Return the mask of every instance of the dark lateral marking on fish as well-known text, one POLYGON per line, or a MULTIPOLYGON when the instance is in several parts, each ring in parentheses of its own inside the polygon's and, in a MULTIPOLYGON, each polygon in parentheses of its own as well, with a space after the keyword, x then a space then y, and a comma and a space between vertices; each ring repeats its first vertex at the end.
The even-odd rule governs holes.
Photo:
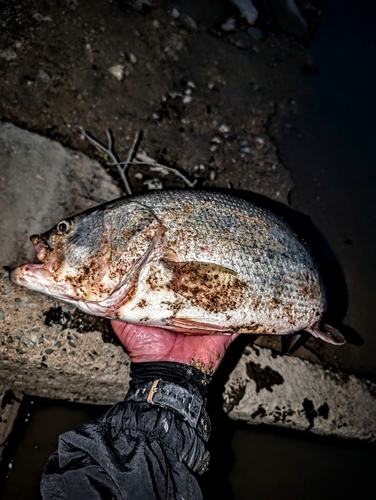
POLYGON ((284 383, 283 377, 277 372, 269 367, 262 368, 259 364, 249 361, 246 366, 246 372, 249 378, 256 383, 256 391, 257 393, 264 388, 270 392, 273 392, 272 385, 280 385, 284 383))
POLYGON ((236 333, 262 334, 271 334, 275 333, 275 329, 271 328, 271 329, 266 327, 261 324, 255 323, 249 323, 251 324, 241 325, 230 325, 229 329, 233 332, 236 333))
POLYGON ((240 279, 236 272, 216 264, 201 262, 188 262, 178 263, 170 261, 164 261, 165 266, 173 272, 173 276, 168 285, 170 289, 187 299, 193 304, 198 306, 207 311, 216 313, 235 309, 239 306, 239 302, 244 298, 247 287, 246 283, 240 279))

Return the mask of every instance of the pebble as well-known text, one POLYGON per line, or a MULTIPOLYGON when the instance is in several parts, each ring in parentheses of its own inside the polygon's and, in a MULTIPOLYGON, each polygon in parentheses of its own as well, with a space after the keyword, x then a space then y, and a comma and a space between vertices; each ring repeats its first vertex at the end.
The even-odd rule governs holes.
POLYGON ((4 320, 5 319, 5 315, 4 311, 0 309, 0 321, 4 320))
POLYGON ((34 335, 33 335, 29 337, 31 338, 24 336, 22 336, 20 340, 29 348, 32 349, 36 346, 37 341, 37 337, 34 335))
POLYGON ((154 19, 152 25, 153 23, 153 27, 157 29, 160 27, 160 22, 156 19, 154 19))
POLYGON ((51 81, 51 77, 47 72, 42 69, 40 69, 38 73, 38 77, 41 81, 45 83, 49 83, 51 81))
POLYGON ((185 26, 193 31, 195 31, 199 28, 198 27, 195 21, 189 16, 185 14, 182 14, 180 18, 183 23, 185 26))
POLYGON ((185 95, 183 98, 182 102, 184 103, 182 104, 189 104, 192 100, 192 96, 188 95, 185 95))
POLYGON ((161 180, 157 178, 152 178, 154 179, 149 179, 143 182, 143 186, 144 185, 150 190, 159 190, 163 189, 163 184, 161 180))
POLYGON ((38 21, 51 22, 53 21, 51 17, 49 16, 44 16, 41 14, 37 12, 32 15, 32 18, 38 21))
POLYGON ((172 13, 171 11, 171 16, 176 20, 180 17, 180 13, 178 9, 177 8, 173 8, 172 13))
POLYGON ((209 179, 210 181, 214 181, 216 177, 216 173, 214 171, 210 171, 209 174, 209 179))
POLYGON ((259 41, 263 39, 263 35, 262 30, 256 27, 252 26, 247 31, 248 34, 252 36, 255 40, 259 41))
POLYGON ((211 139, 211 143, 216 144, 221 144, 222 142, 222 140, 217 136, 213 136, 211 139))
POLYGON ((137 60, 137 57, 132 53, 130 53, 129 56, 130 61, 134 64, 136 64, 137 60))
POLYGON ((221 29, 226 32, 231 32, 236 30, 236 21, 235 17, 231 16, 226 21, 226 22, 221 25, 221 29))
POLYGON ((253 25, 257 19, 258 15, 258 12, 251 0, 231 0, 233 4, 235 4, 238 8, 242 17, 249 23, 247 24, 253 25))
POLYGON ((228 125, 224 124, 223 124, 218 127, 218 128, 220 132, 224 134, 230 132, 231 129, 228 125))
POLYGON ((0 58, 5 60, 6 61, 11 61, 17 58, 17 55, 13 48, 7 48, 5 49, 0 50, 0 58))
POLYGON ((123 79, 124 75, 124 66, 120 64, 112 66, 108 69, 109 73, 113 76, 119 81, 120 81, 123 79))

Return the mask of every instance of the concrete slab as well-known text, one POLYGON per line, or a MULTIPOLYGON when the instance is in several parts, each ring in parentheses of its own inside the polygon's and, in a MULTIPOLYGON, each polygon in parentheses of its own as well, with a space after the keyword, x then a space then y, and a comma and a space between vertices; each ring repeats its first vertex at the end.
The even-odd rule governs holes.
POLYGON ((347 374, 327 369, 320 365, 292 356, 283 356, 269 349, 252 346, 248 346, 226 385, 224 396, 224 408, 231 418, 253 424, 267 424, 309 431, 324 435, 333 435, 344 438, 362 439, 372 441, 376 440, 376 385, 347 374))

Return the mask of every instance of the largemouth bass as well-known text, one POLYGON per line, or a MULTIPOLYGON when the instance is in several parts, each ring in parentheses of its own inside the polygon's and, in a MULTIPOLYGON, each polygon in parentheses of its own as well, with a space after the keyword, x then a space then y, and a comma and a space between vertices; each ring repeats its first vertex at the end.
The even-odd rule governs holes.
POLYGON ((190 334, 211 333, 248 333, 285 335, 304 330, 333 344, 342 344, 346 341, 337 329, 321 324, 326 305, 325 291, 318 267, 307 247, 295 234, 286 222, 271 212, 244 200, 218 193, 194 191, 160 191, 117 199, 61 221, 52 229, 44 234, 30 236, 40 264, 27 263, 11 270, 12 282, 74 304, 87 313, 133 323, 165 328, 190 334))

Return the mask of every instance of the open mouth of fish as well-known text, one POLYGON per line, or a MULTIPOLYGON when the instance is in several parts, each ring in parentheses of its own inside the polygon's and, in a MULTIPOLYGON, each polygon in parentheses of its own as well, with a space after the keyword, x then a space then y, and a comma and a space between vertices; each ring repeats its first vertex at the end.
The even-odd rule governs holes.
POLYGON ((13 283, 27 287, 32 290, 45 293, 53 287, 55 296, 60 297, 65 300, 73 298, 71 292, 67 298, 68 287, 66 282, 59 283, 54 280, 53 271, 53 266, 57 259, 53 256, 54 248, 52 244, 44 239, 42 235, 34 235, 29 238, 34 247, 36 258, 39 262, 29 262, 15 268, 10 271, 10 279, 13 283))

